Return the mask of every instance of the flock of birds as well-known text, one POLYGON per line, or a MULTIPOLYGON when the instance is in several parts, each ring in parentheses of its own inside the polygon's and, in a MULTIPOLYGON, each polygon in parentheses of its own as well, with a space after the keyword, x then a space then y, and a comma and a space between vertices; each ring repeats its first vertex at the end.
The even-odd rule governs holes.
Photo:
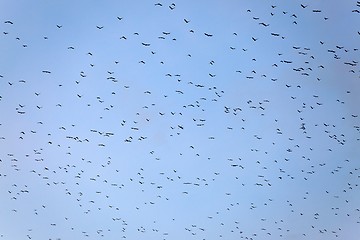
MULTIPOLYGON (((39 27, 29 20, 11 13, 7 19, 2 17, 0 43, 0 187, 0 239, 296 239, 356 239, 360 234, 360 157, 359 84, 360 76, 358 47, 352 41, 359 44, 360 32, 355 29, 345 42, 333 43, 336 36, 327 35, 336 22, 326 10, 305 3, 277 4, 247 2, 240 10, 212 0, 204 6, 180 3, 150 2, 119 10, 115 5, 101 16, 88 6, 81 6, 95 14, 89 21, 73 16, 54 17, 50 14, 39 27), (115 10, 124 13, 111 15, 115 10), (51 19, 58 21, 51 25, 51 19)), ((359 18, 360 2, 356 0, 345 13, 354 18, 359 18)))

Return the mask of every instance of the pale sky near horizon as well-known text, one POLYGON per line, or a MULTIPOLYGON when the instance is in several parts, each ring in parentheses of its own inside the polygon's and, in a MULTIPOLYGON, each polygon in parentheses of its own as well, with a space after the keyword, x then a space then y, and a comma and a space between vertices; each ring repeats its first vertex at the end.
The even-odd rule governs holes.
POLYGON ((360 120, 360 71, 359 66, 360 2, 354 1, 204 1, 61 1, 57 0, 13 1, 0 1, 0 240, 27 239, 229 239, 357 239, 360 234, 360 120))

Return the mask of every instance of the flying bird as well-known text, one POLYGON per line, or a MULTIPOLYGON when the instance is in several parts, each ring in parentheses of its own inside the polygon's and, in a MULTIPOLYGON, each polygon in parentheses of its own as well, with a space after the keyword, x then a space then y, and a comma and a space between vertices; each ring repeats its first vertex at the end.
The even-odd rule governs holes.
POLYGON ((173 2, 170 6, 169 4, 169 8, 172 10, 176 9, 175 8, 175 4, 173 2))
MULTIPOLYGON (((265 2, 261 5, 248 1, 248 7, 241 10, 230 4, 226 11, 226 17, 198 19, 195 10, 202 9, 217 13, 216 5, 194 2, 189 5, 162 1, 133 6, 107 2, 106 25, 98 25, 101 17, 95 15, 93 21, 71 16, 71 25, 62 21, 68 16, 56 13, 58 9, 33 2, 32 14, 53 16, 67 28, 54 24, 50 29, 31 18, 13 18, 14 24, 3 20, 0 50, 0 61, 7 64, 0 71, 0 177, 0 202, 6 204, 1 216, 16 227, 24 238, 64 239, 74 235, 90 239, 117 237, 123 239, 154 238, 171 239, 171 233, 182 239, 206 239, 211 235, 216 239, 276 239, 302 235, 306 239, 346 239, 350 226, 356 226, 360 213, 358 183, 360 172, 357 160, 360 153, 356 146, 360 141, 360 114, 355 101, 359 93, 359 50, 355 43, 360 33, 351 19, 360 9, 360 1, 354 1, 352 6, 337 4, 337 13, 342 19, 336 28, 323 16, 306 16, 316 8, 305 2, 278 3, 265 2), (335 34, 347 36, 337 42, 327 30, 308 38, 298 33, 316 32, 320 29, 333 29, 335 34), (143 18, 118 16, 135 8, 143 18), (78 219, 86 219, 92 226, 80 223, 78 219), (189 208, 195 198, 197 205, 189 208), (288 191, 290 186, 298 192, 288 191), (17 56, 14 62, 10 56, 17 56), (344 184, 330 184, 337 181, 344 184), (302 225, 297 222, 312 223, 302 225)), ((0 230, 0 239, 17 239, 14 232, 0 230)), ((83 13, 93 13, 96 6, 90 3, 80 6, 83 13)), ((9 1, 10 10, 17 5, 9 1)))

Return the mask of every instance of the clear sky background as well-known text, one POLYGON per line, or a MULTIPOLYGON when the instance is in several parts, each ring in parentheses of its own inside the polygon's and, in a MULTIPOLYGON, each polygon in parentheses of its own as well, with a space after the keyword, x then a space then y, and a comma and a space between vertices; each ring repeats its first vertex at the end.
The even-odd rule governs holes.
POLYGON ((0 0, 0 239, 253 239, 357 239, 360 235, 360 149, 360 88, 359 77, 360 3, 355 1, 138 1, 50 1, 0 0))

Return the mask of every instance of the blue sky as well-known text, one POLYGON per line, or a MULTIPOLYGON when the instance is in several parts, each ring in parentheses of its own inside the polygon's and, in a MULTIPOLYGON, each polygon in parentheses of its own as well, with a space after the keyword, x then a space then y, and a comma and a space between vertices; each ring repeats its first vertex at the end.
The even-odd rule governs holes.
POLYGON ((359 36, 359 4, 355 1, 308 1, 300 2, 278 1, 102 1, 38 1, 0 1, 0 204, 0 239, 301 239, 355 239, 360 234, 359 177, 359 140, 359 36))

